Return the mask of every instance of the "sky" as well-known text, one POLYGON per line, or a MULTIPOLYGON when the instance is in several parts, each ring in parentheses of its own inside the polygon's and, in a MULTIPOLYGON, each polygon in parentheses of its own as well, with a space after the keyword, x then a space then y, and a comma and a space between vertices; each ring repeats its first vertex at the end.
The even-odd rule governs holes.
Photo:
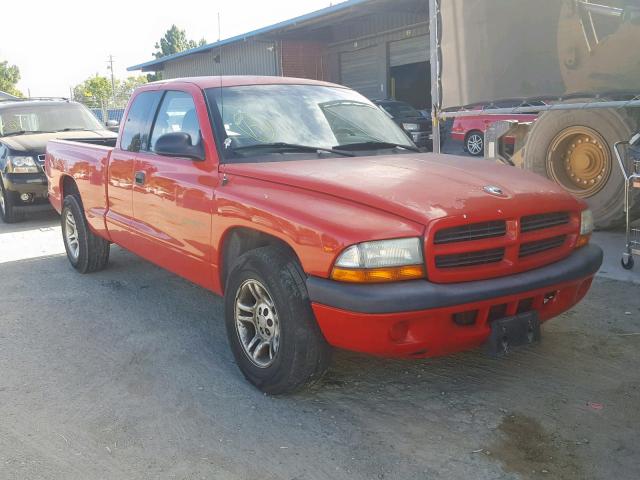
POLYGON ((221 34, 223 39, 329 6, 332 2, 328 0, 244 0, 221 1, 181 0, 176 1, 156 0, 152 2, 133 0, 114 0, 98 2, 94 0, 23 0, 10 2, 4 1, 0 4, 0 17, 3 21, 0 30, 0 60, 19 67, 22 77, 17 87, 26 95, 37 96, 69 96, 70 88, 97 74, 109 76, 110 72, 107 67, 109 55, 113 55, 116 78, 123 78, 141 73, 125 71, 127 67, 153 59, 154 45, 172 24, 186 30, 188 38, 196 40, 204 38, 210 43, 218 39, 218 12, 221 18, 221 34))

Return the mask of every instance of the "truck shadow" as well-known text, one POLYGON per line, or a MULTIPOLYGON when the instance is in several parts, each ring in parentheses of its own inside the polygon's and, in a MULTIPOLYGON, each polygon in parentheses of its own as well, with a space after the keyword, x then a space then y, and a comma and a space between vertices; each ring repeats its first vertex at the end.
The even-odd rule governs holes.
POLYGON ((0 221, 0 235, 6 233, 13 233, 27 231, 42 228, 47 228, 60 225, 60 217, 53 209, 50 211, 38 212, 27 215, 24 220, 16 223, 8 224, 0 221))

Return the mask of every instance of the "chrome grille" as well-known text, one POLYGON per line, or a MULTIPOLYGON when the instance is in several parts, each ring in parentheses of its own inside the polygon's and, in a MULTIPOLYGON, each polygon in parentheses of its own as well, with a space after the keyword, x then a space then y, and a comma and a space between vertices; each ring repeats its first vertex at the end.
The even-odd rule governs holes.
POLYGON ((492 238, 503 236, 506 234, 506 221, 493 221, 491 222, 479 223, 444 229, 436 233, 434 241, 435 244, 442 244, 462 242, 492 238))
POLYGON ((560 236, 553 237, 546 239, 522 244, 520 248, 519 257, 522 258, 537 254, 549 250, 559 247, 563 245, 566 239, 565 234, 560 236))
POLYGON ((453 268, 474 266, 500 262, 504 259, 505 249, 503 248, 498 248, 494 249, 473 252, 469 252, 436 256, 435 261, 437 268, 453 268))
POLYGON ((521 232, 525 233, 529 232, 553 227, 561 225, 565 225, 569 223, 570 217, 568 212, 556 212, 554 213, 533 215, 524 217, 521 220, 521 232))

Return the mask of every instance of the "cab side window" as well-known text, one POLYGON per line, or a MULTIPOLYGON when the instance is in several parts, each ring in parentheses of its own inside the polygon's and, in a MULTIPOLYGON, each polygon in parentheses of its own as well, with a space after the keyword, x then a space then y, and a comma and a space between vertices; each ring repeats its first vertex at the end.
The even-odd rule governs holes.
POLYGON ((159 91, 141 92, 134 100, 129 112, 122 132, 121 141, 121 149, 133 152, 137 152, 148 149, 149 132, 154 113, 157 109, 161 96, 162 92, 159 91))
POLYGON ((194 147, 200 143, 200 127, 194 102, 192 96, 188 93, 180 91, 167 91, 164 97, 154 124, 150 145, 150 150, 155 151, 155 144, 160 137, 168 133, 179 132, 187 133, 191 139, 191 143, 194 147))

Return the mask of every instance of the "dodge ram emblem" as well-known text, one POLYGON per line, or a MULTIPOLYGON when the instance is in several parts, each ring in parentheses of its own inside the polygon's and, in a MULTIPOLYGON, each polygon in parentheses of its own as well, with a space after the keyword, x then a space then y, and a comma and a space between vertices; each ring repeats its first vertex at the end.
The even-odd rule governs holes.
POLYGON ((504 196, 503 190, 499 187, 491 185, 487 185, 482 189, 487 193, 491 195, 498 196, 504 196))

